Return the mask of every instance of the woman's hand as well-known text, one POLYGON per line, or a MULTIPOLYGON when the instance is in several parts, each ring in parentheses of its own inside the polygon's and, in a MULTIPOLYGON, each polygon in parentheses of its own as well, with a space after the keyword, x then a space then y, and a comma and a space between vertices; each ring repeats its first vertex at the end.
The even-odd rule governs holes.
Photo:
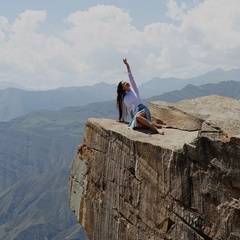
POLYGON ((127 58, 125 58, 124 60, 123 58, 123 62, 125 65, 129 65, 127 61, 127 58))
POLYGON ((130 67, 127 61, 127 58, 125 58, 124 60, 123 58, 123 62, 126 66, 129 73, 130 67))

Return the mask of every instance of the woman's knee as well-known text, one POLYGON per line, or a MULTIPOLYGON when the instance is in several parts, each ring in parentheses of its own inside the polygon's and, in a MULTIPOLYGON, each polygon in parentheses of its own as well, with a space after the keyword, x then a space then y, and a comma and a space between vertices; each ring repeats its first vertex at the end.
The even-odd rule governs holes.
POLYGON ((142 117, 139 115, 138 116, 137 114, 136 119, 139 123, 139 119, 142 117))
POLYGON ((136 115, 138 116, 135 117, 144 117, 145 118, 146 117, 146 113, 144 112, 142 112, 136 115))

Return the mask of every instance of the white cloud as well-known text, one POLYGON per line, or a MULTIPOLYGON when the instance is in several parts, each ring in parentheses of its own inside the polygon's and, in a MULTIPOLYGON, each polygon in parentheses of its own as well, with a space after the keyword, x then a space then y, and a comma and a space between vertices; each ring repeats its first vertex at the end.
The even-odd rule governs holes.
POLYGON ((186 15, 186 13, 185 13, 187 9, 187 4, 184 2, 181 3, 180 6, 178 5, 177 1, 171 0, 169 0, 167 4, 168 8, 168 10, 167 15, 174 20, 183 20, 186 15))
POLYGON ((92 79, 90 83, 94 83, 94 81, 111 81, 113 82, 116 77, 116 71, 122 63, 120 59, 129 54, 134 49, 140 48, 144 43, 144 34, 131 25, 132 20, 129 14, 126 10, 120 9, 114 6, 107 6, 100 5, 91 8, 87 11, 79 11, 72 14, 65 20, 70 24, 71 28, 64 33, 64 36, 74 50, 75 58, 79 60, 81 59, 87 61, 90 67, 90 71, 94 68, 95 76, 91 72, 85 73, 84 77, 92 79), (107 74, 104 73, 104 68, 107 72, 107 74), (104 78, 108 75, 109 79, 104 78), (111 73, 112 70, 112 77, 111 73))
POLYGON ((26 34, 27 33, 32 34, 32 32, 36 30, 37 27, 40 22, 44 22, 46 20, 47 14, 45 11, 38 11, 26 10, 26 11, 20 14, 18 19, 16 19, 12 26, 12 30, 13 32, 18 34, 22 33, 26 34))
POLYGON ((189 50, 193 59, 201 63, 205 63, 206 67, 212 67, 217 66, 225 68, 234 67, 238 67, 240 62, 238 60, 233 63, 231 57, 231 53, 235 54, 240 45, 240 30, 235 23, 240 16, 240 12, 238 10, 240 7, 240 2, 236 0, 232 0, 228 1, 224 0, 217 0, 219 1, 209 0, 201 4, 195 9, 189 13, 182 23, 181 28, 182 33, 185 35, 185 40, 189 46, 189 50), (188 35, 190 31, 192 36, 188 35))
POLYGON ((12 24, 6 17, 0 17, 0 80, 10 80, 29 87, 49 88, 57 86, 90 85, 100 81, 115 83, 127 77, 121 61, 122 57, 128 57, 136 78, 140 83, 148 80, 155 76, 166 77, 166 76, 185 77, 195 76, 220 67, 227 69, 233 67, 239 67, 240 41, 239 13, 240 0, 195 0, 190 4, 183 1, 180 5, 177 1, 169 0, 167 14, 171 19, 171 23, 163 22, 156 22, 145 26, 143 30, 137 29, 134 25, 129 11, 112 6, 99 5, 84 11, 78 11, 71 14, 65 19, 62 25, 65 28, 59 29, 51 34, 44 32, 44 27, 48 22, 48 13, 44 11, 37 11, 27 10, 21 13, 12 24))
POLYGON ((70 15, 67 19, 71 26, 71 29, 67 30, 64 34, 67 40, 71 41, 72 46, 83 53, 88 54, 93 52, 99 49, 106 49, 109 45, 113 47, 118 51, 126 52, 126 50, 134 45, 138 44, 137 37, 141 38, 141 32, 138 32, 135 27, 130 24, 132 20, 127 12, 116 7, 112 6, 107 6, 100 5, 90 8, 89 10, 84 12, 80 11, 74 13, 70 15))
POLYGON ((0 16, 0 27, 1 31, 6 31, 8 29, 9 25, 7 18, 0 16))
POLYGON ((16 19, 9 30, 0 54, 1 58, 0 63, 2 67, 2 71, 4 71, 4 65, 9 64, 6 73, 1 75, 7 80, 16 81, 23 85, 30 87, 38 87, 47 88, 59 85, 64 85, 63 80, 68 78, 73 72, 75 72, 72 55, 73 52, 70 46, 64 43, 59 36, 55 37, 45 35, 39 31, 40 27, 40 24, 46 20, 47 13, 44 11, 34 11, 28 10, 20 14, 19 18, 16 19))
POLYGON ((168 5, 169 9, 168 13, 173 19, 178 21, 174 27, 169 24, 165 25, 161 24, 150 25, 145 28, 146 32, 149 33, 148 28, 152 27, 152 32, 158 32, 159 34, 151 35, 154 39, 163 38, 159 40, 161 51, 157 53, 150 53, 150 59, 155 62, 150 63, 148 58, 148 66, 155 66, 155 71, 152 69, 156 74, 158 69, 162 72, 162 76, 173 76, 185 77, 197 75, 211 70, 218 67, 226 69, 234 67, 239 67, 240 61, 236 56, 240 54, 239 50, 240 40, 240 28, 238 24, 240 13, 238 10, 240 7, 240 1, 236 0, 207 0, 197 5, 190 9, 185 5, 178 7, 177 2, 170 0, 168 5))

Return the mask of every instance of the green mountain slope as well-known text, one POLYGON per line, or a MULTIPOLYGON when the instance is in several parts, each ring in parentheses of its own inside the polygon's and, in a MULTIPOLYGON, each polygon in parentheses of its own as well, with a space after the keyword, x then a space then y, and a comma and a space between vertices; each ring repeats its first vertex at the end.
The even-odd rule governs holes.
POLYGON ((186 86, 180 90, 177 90, 173 91, 149 98, 148 101, 159 101, 176 102, 186 99, 189 99, 204 96, 215 94, 217 95, 229 97, 237 99, 240 99, 240 81, 225 81, 215 84, 206 84, 199 86, 195 86, 190 84, 186 86))
POLYGON ((0 239, 8 240, 13 239, 23 240, 30 239, 34 240, 45 239, 51 239, 63 231, 69 231, 74 228, 77 228, 73 225, 78 225, 78 232, 74 235, 79 236, 84 233, 80 231, 80 227, 75 218, 68 208, 67 188, 68 184, 69 169, 61 170, 49 172, 40 175, 28 174, 5 191, 0 194, 0 207, 1 211, 0 218, 0 239))
POLYGON ((74 239, 74 236, 81 236, 82 240, 86 239, 84 233, 70 211, 68 203, 68 185, 69 169, 72 161, 77 150, 77 146, 81 143, 83 130, 86 120, 90 117, 103 117, 116 118, 115 101, 92 104, 83 107, 70 107, 57 111, 35 111, 5 123, 0 123, 0 181, 1 185, 0 194, 0 239, 22 239, 26 240, 41 239, 50 239, 61 240, 65 238, 74 239))
POLYGON ((53 90, 43 91, 29 91, 20 89, 12 88, 8 88, 0 91, 0 121, 8 121, 19 116, 27 113, 34 110, 58 110, 70 106, 83 106, 91 103, 115 99, 116 91, 116 86, 104 83, 100 83, 92 86, 76 87, 61 88, 53 90))
POLYGON ((158 95, 158 96, 165 93, 176 90, 179 90, 190 84, 192 85, 199 86, 210 83, 215 84, 224 81, 240 81, 240 69, 233 69, 226 71, 221 70, 223 69, 217 69, 215 70, 207 73, 196 77, 187 79, 171 78, 154 78, 151 80, 139 86, 139 89, 141 93, 142 98, 147 98, 158 95))

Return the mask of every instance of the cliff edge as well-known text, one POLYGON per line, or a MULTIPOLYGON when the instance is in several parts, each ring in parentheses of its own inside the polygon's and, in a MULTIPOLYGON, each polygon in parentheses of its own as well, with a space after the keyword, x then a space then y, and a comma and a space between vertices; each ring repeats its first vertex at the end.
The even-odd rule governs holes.
POLYGON ((153 121, 165 124, 165 135, 161 136, 145 129, 137 131, 128 130, 126 125, 109 119, 88 119, 85 128, 83 139, 72 165, 69 181, 69 200, 71 209, 75 214, 79 222, 85 229, 90 240, 135 240, 182 239, 187 240, 218 239, 231 240, 240 239, 240 101, 233 99, 214 95, 184 101, 174 104, 163 102, 150 102, 149 106, 153 121))

